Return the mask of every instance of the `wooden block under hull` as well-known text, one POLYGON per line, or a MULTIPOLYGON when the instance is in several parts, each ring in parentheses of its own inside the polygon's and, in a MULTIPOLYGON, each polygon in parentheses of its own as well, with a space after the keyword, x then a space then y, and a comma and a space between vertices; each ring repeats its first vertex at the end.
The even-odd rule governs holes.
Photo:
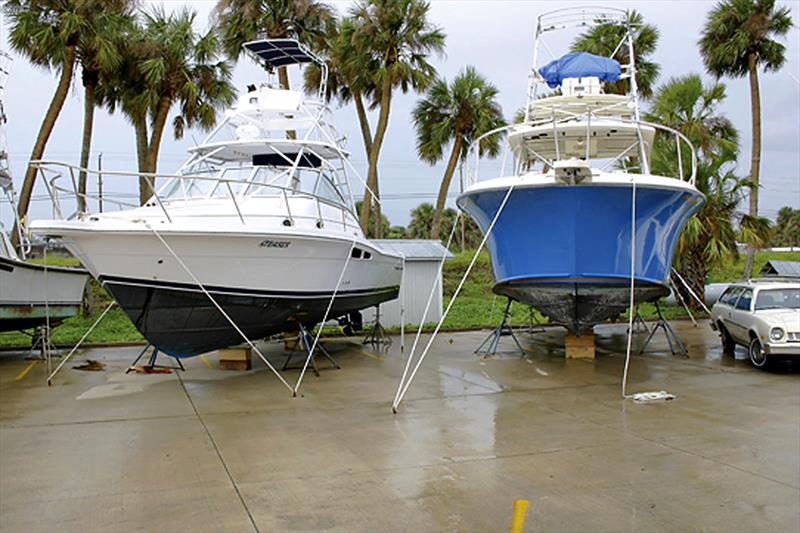
POLYGON ((243 348, 227 348, 218 350, 220 369, 227 370, 250 370, 252 366, 251 348, 247 347, 243 348))
POLYGON ((588 333, 580 336, 576 336, 567 334, 565 337, 565 354, 566 358, 581 359, 595 359, 595 341, 593 333, 588 333))

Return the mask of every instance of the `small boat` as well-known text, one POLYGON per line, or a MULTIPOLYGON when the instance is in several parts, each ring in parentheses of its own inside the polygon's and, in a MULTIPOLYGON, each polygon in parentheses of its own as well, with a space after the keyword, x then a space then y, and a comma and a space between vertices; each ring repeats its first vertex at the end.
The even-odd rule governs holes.
MULTIPOLYGON (((89 272, 79 268, 45 266, 27 261, 24 232, 20 232, 19 237, 23 244, 18 255, 0 222, 0 332, 23 330, 45 325, 49 322, 51 326, 79 313, 89 272)), ((10 58, 4 51, 0 51, 0 191, 10 205, 12 212, 16 213, 16 202, 11 174, 9 170, 5 131, 6 117, 2 100, 10 58)), ((22 227, 18 220, 17 228, 22 227)))
MULTIPOLYGON (((70 219, 35 221, 31 227, 36 234, 59 238, 113 296, 141 333, 158 349, 175 357, 186 357, 241 343, 243 333, 249 340, 312 326, 327 317, 357 320, 358 311, 398 297, 402 259, 373 245, 364 237, 355 212, 349 177, 353 170, 323 98, 327 72, 325 64, 307 48, 292 38, 252 41, 244 45, 244 51, 270 73, 283 66, 317 64, 322 74, 321 92, 312 96, 279 87, 274 76, 261 86, 251 85, 220 123, 202 143, 190 149, 190 158, 175 175, 155 175, 154 196, 143 206, 122 205, 119 211, 96 213, 79 212, 70 219)), ((59 214, 66 210, 64 197, 76 195, 73 185, 60 185, 79 169, 40 161, 39 166, 59 214)), ((103 172, 104 181, 128 179, 138 183, 137 173, 103 172)))
POLYGON ((507 154, 502 175, 481 181, 477 151, 480 139, 473 146, 475 163, 469 171, 470 186, 457 198, 457 205, 476 221, 485 234, 491 228, 487 241, 495 278, 494 292, 532 306, 575 335, 591 330, 592 326, 626 311, 630 304, 631 277, 634 284, 634 302, 654 301, 669 293, 668 279, 678 239, 686 222, 704 204, 704 197, 694 186, 696 159, 691 143, 679 132, 641 119, 634 60, 625 66, 613 59, 575 51, 539 67, 538 58, 544 37, 555 31, 570 29, 581 31, 598 24, 620 25, 627 30, 619 46, 628 49, 627 57, 633 58, 633 33, 624 10, 596 8, 569 8, 545 13, 538 18, 534 57, 524 121, 491 133, 505 136, 507 154), (657 134, 675 155, 675 177, 651 173, 651 153, 657 134), (629 80, 628 95, 604 94, 603 83, 629 80), (513 168, 504 171, 510 161, 513 168))

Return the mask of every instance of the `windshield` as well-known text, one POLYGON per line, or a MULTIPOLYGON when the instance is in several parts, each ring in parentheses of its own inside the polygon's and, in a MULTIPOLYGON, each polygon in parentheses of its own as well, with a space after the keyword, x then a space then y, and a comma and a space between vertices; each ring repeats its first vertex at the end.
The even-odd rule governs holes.
POLYGON ((800 309, 800 288, 796 289, 778 289, 762 290, 758 293, 755 310, 782 309, 800 309))

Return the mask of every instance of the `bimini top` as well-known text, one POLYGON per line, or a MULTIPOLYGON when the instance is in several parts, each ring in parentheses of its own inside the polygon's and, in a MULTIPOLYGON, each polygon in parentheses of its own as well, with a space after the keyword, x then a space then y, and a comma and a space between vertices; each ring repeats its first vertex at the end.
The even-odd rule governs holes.
POLYGON ((268 68, 282 67, 282 66, 315 62, 319 62, 318 58, 306 47, 294 39, 264 39, 245 43, 243 47, 248 53, 259 60, 268 68))
POLYGON ((539 73, 550 88, 556 88, 560 86, 562 81, 566 78, 597 77, 602 81, 612 82, 619 80, 621 75, 620 63, 613 59, 584 52, 572 52, 550 62, 539 69, 539 73))

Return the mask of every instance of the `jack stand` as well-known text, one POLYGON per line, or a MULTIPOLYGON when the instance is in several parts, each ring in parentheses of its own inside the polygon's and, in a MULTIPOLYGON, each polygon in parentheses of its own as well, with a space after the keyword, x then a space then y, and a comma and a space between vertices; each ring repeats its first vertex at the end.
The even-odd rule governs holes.
POLYGON ((655 305, 658 317, 658 320, 640 349, 638 355, 642 354, 650 341, 659 328, 663 329, 672 355, 680 355, 684 357, 689 357, 687 349, 680 339, 677 334, 662 314, 659 304, 656 301, 655 305))
POLYGON ((500 341, 502 336, 510 336, 514 341, 522 357, 526 354, 509 324, 511 315, 511 308, 512 300, 509 298, 503 314, 502 321, 479 346, 474 353, 486 356, 496 355, 500 341))
POLYGON ((56 350, 56 346, 52 343, 50 335, 50 329, 45 325, 37 327, 32 337, 32 344, 27 359, 46 359, 46 354, 53 354, 56 350), (40 354, 37 356, 33 354, 38 350, 40 354))
POLYGON ((125 374, 127 374, 135 369, 135 367, 138 362, 144 355, 151 346, 153 349, 148 359, 148 363, 143 367, 151 369, 161 368, 186 371, 179 358, 170 355, 178 364, 178 366, 157 365, 156 363, 157 357, 159 353, 159 349, 151 344, 148 344, 140 353, 130 366, 126 369, 125 374))
POLYGON ((374 322, 370 330, 364 339, 361 345, 372 345, 377 348, 383 346, 387 348, 392 344, 392 340, 380 322, 380 305, 374 307, 376 309, 374 322))
POLYGON ((633 332, 636 333, 645 332, 649 331, 649 327, 641 314, 639 305, 637 304, 633 324, 633 332))
MULTIPOLYGON (((282 368, 283 371, 290 369, 297 369, 303 367, 290 367, 289 364, 299 346, 302 346, 306 355, 310 352, 314 342, 314 338, 301 322, 298 321, 299 331, 297 339, 282 368)), ((331 363, 331 367, 337 369, 341 368, 336 361, 318 341, 315 351, 325 357, 331 363)), ((316 353, 311 356, 310 366, 315 375, 319 377, 319 369, 316 363, 316 353)))

